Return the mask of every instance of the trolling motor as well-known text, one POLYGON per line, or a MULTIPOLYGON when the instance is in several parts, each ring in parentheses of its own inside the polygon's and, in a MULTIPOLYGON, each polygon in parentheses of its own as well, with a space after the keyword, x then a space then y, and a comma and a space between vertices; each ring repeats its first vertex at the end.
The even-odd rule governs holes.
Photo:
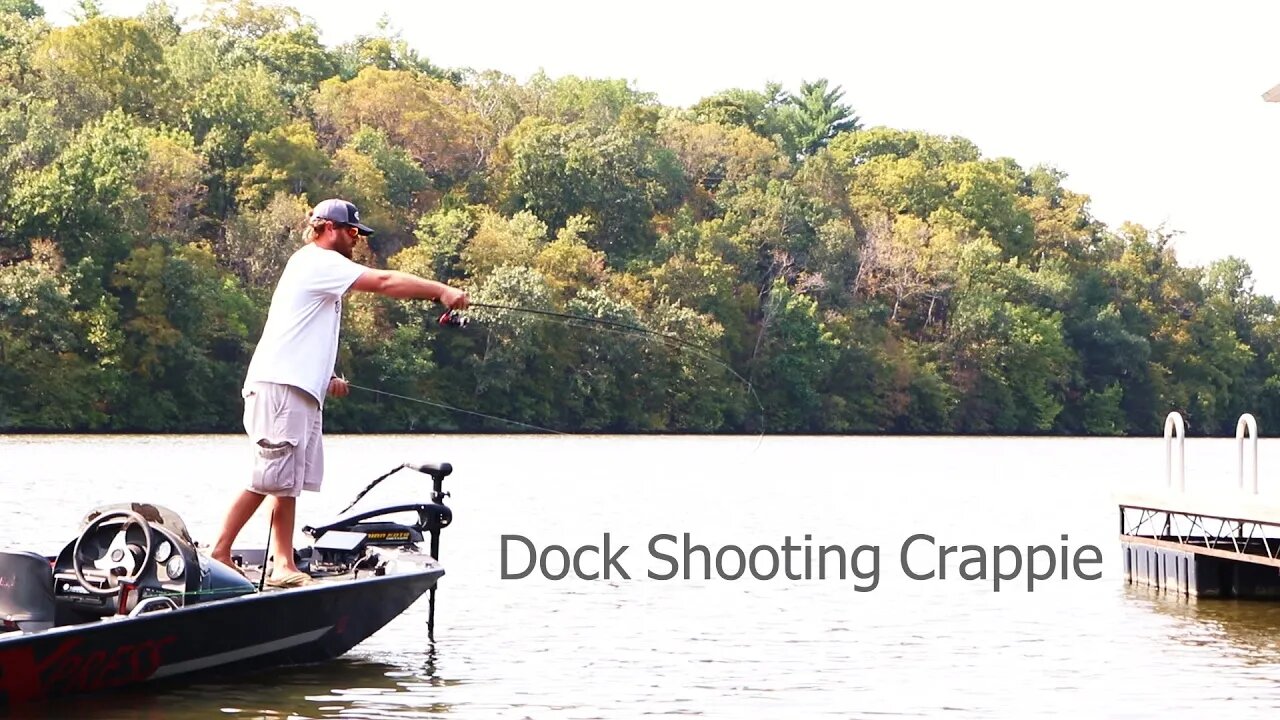
MULTIPOLYGON (((431 476, 433 481, 432 502, 405 504, 365 511, 319 527, 305 526, 301 531, 316 540, 316 549, 337 549, 341 547, 325 540, 335 534, 360 534, 362 547, 390 547, 418 550, 417 544, 424 540, 424 533, 430 536, 430 553, 434 559, 438 553, 440 530, 452 523, 452 510, 442 503, 449 493, 442 490, 443 479, 453 471, 450 463, 417 465, 406 463, 371 481, 342 512, 346 512, 383 480, 402 469, 411 469, 431 476), (417 521, 409 525, 379 518, 401 512, 417 512, 417 521)), ((330 564, 337 564, 338 558, 329 553, 330 564)))
MULTIPOLYGON (((304 526, 301 531, 314 539, 308 571, 343 573, 372 569, 375 575, 383 575, 383 569, 369 549, 375 547, 397 548, 410 552, 420 552, 419 543, 429 536, 429 555, 435 562, 439 560, 441 530, 452 523, 452 510, 443 503, 450 493, 443 490, 443 481, 453 470, 450 463, 416 465, 405 463, 377 478, 362 490, 350 504, 338 514, 345 513, 378 484, 400 470, 410 469, 432 476, 431 502, 399 505, 361 512, 320 527, 304 526), (418 521, 408 525, 380 518, 402 512, 416 512, 418 521)), ((433 640, 436 587, 429 589, 428 636, 433 640)))

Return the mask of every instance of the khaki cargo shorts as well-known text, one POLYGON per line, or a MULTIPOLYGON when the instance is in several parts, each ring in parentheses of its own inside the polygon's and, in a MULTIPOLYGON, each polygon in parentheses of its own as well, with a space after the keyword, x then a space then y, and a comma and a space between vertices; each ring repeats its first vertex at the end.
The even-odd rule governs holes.
POLYGON ((310 394, 294 386, 271 383, 249 383, 242 392, 245 404, 243 421, 245 429, 255 450, 252 478, 248 490, 259 494, 298 497, 303 490, 320 491, 323 473, 322 413, 318 403, 310 394))

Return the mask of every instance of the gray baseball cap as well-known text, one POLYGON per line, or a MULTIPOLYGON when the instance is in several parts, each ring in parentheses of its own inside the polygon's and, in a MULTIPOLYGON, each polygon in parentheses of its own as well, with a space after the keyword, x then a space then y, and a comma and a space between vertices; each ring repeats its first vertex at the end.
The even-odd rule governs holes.
POLYGON ((334 198, 325 200, 316 205, 311 214, 312 219, 323 219, 357 228, 361 235, 371 235, 374 231, 369 227, 361 223, 358 210, 355 205, 344 200, 334 198))

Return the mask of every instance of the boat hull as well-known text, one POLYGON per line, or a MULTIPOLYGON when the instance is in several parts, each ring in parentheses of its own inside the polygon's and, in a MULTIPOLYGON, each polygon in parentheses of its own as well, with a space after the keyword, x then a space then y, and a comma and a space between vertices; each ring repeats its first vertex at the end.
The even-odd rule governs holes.
POLYGON ((202 603, 181 608, 52 629, 41 633, 0 635, 0 710, 32 702, 93 692, 207 671, 251 671, 258 668, 319 662, 338 657, 378 631, 432 588, 445 571, 437 565, 422 569, 267 592, 202 603))

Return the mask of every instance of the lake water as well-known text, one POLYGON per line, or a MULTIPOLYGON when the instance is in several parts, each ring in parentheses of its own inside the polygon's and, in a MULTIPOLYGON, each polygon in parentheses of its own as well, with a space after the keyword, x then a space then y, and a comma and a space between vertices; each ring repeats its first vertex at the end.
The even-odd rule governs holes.
MULTIPOLYGON (((1280 605, 1253 602, 1187 601, 1130 588, 1123 581, 1114 493, 1164 483, 1164 447, 1161 439, 550 437, 328 436, 326 488, 301 500, 298 526, 330 520, 372 479, 402 462, 451 462, 454 524, 443 532, 435 646, 426 639, 426 598, 340 661, 317 666, 136 691, 37 709, 34 716, 124 718, 627 718, 645 716, 1034 718, 1259 716, 1280 706, 1280 605), (546 579, 537 569, 522 579, 503 579, 503 535, 523 535, 537 548, 599 545, 607 532, 613 552, 627 544, 607 579, 546 579), (721 557, 724 575, 735 574, 735 547, 754 554, 764 576, 790 536, 793 580, 777 569, 771 579, 708 577, 699 554, 686 566, 681 546, 683 535, 721 557), (1052 554, 1056 571, 1027 591, 1028 572, 1009 573, 1015 551, 1001 553, 1004 572, 1017 576, 995 588, 990 560, 1002 546, 1051 546, 1035 555, 1041 572, 1052 554), (981 546, 948 556, 945 579, 912 580, 940 566, 935 545, 981 546), (830 550, 823 580, 817 576, 819 547, 837 545, 847 552, 843 581, 830 550), (986 554, 986 579, 960 578, 961 562, 986 554), (1070 560, 1082 552, 1081 574, 1060 575, 1062 546, 1070 560), (650 551, 649 542, 661 534, 655 550, 680 562, 676 577, 663 580, 673 565, 650 551), (901 547, 916 533, 934 537, 912 543, 904 568, 901 547)), ((211 542, 226 504, 248 475, 243 437, 230 436, 0 437, 0 518, 4 542, 51 554, 74 537, 79 517, 95 504, 133 500, 164 504, 183 516, 197 542, 211 542)), ((1187 488, 1236 485, 1234 440, 1188 440, 1187 488)), ((426 498, 430 481, 417 473, 398 473, 370 493, 356 509, 426 498)), ((1262 492, 1275 489, 1273 440, 1261 441, 1262 492)), ((241 534, 240 546, 266 543, 265 512, 241 534)), ((508 572, 519 572, 529 565, 522 545, 508 541, 508 572)), ((602 569, 595 556, 587 554, 586 574, 602 569)))

